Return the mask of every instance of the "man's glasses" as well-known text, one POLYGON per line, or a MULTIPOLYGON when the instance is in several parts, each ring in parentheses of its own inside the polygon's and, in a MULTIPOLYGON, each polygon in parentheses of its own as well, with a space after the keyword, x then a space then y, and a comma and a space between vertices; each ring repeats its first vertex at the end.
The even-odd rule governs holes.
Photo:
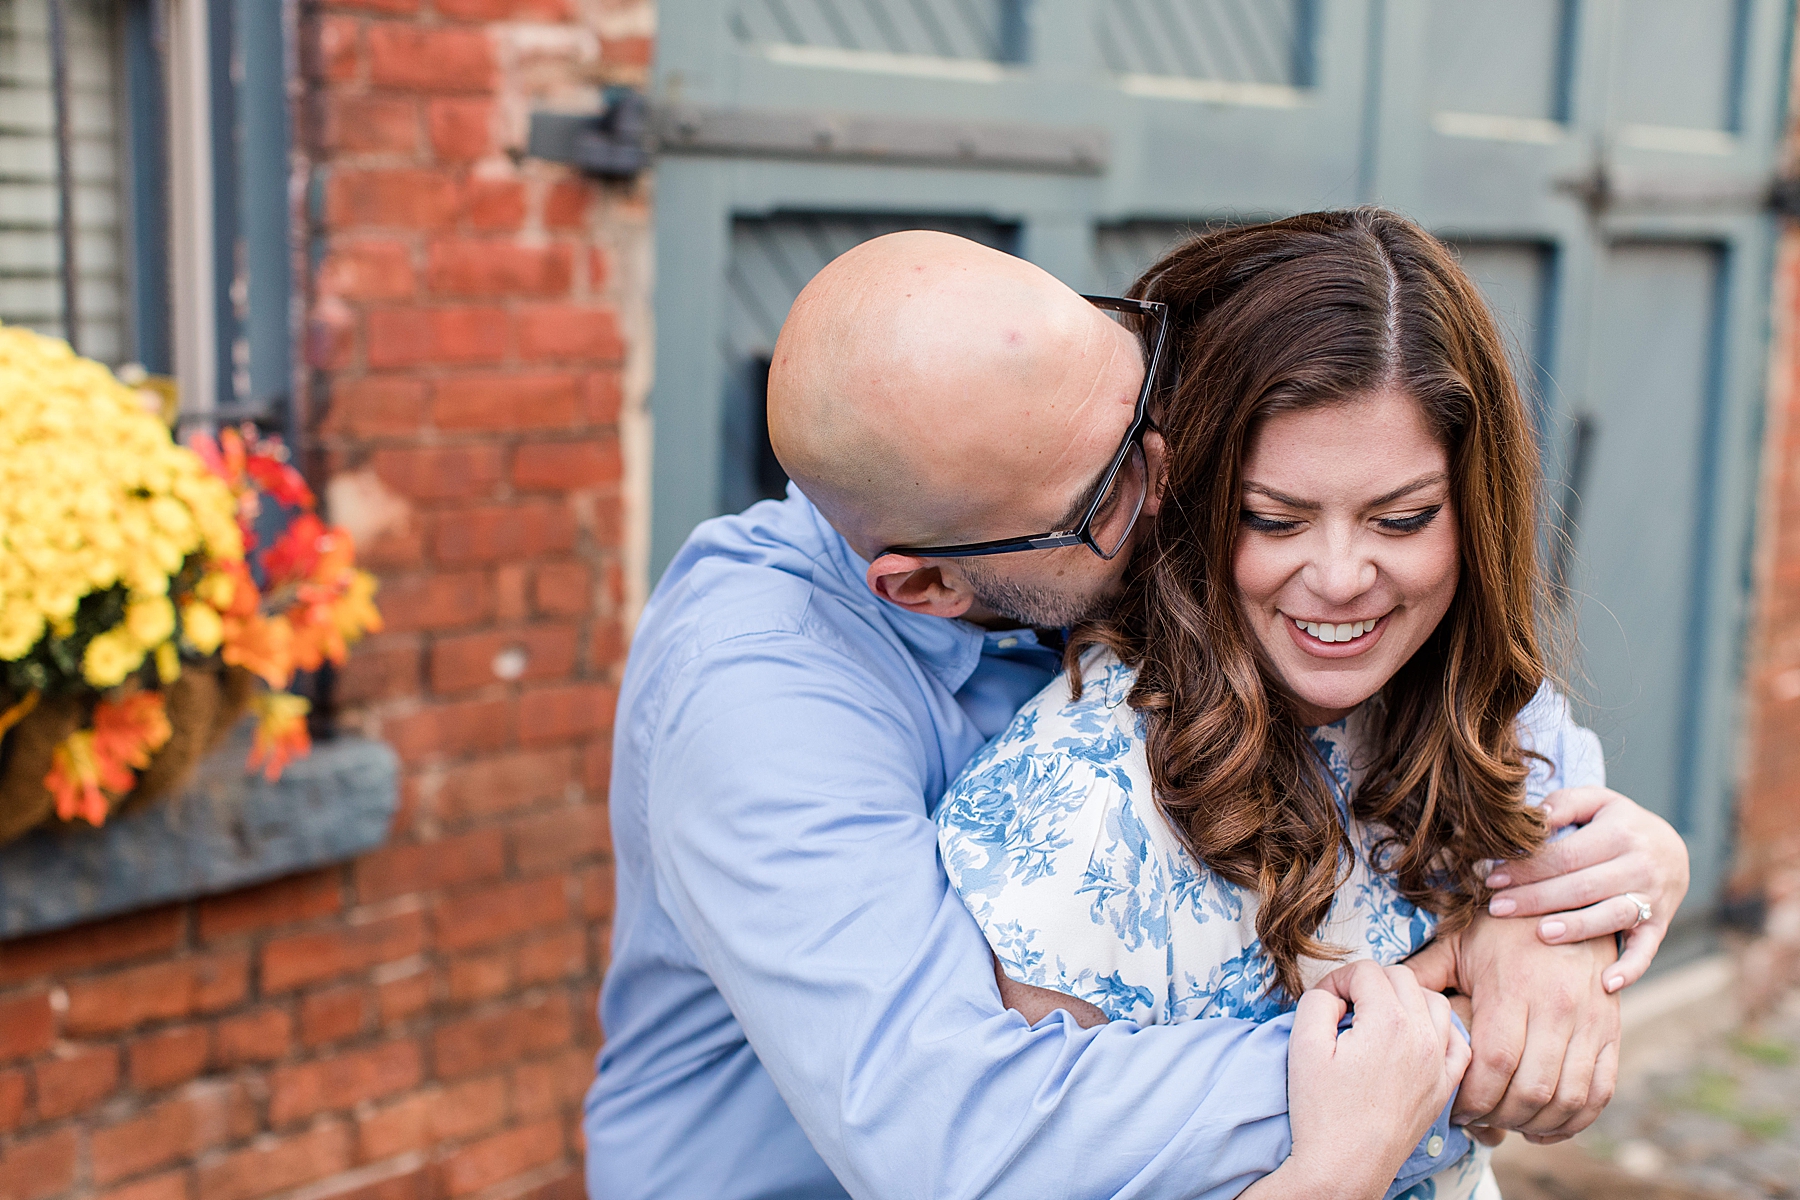
POLYGON ((1084 296, 1085 300, 1104 310, 1140 317, 1145 323, 1143 337, 1150 349, 1132 423, 1096 486, 1094 495, 1079 522, 1072 529, 967 544, 917 547, 894 546, 882 552, 922 558, 971 557, 1085 545, 1103 560, 1112 560, 1123 548, 1141 512, 1149 483, 1142 438, 1154 425, 1148 413, 1166 336, 1166 307, 1163 303, 1114 297, 1084 296))

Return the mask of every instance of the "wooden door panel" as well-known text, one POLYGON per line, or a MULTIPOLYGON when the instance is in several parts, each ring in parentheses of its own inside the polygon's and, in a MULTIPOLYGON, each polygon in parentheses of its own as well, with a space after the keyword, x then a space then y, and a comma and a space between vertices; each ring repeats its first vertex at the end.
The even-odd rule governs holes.
POLYGON ((1201 79, 1302 87, 1307 82, 1312 47, 1309 0, 1101 0, 1095 38, 1106 68, 1119 74, 1201 79))
POLYGON ((1431 5, 1422 68, 1429 78, 1427 99, 1432 112, 1556 122, 1564 119, 1566 104, 1566 56, 1572 16, 1568 0, 1508 0, 1503 5, 1487 0, 1437 0, 1431 5))
POLYGON ((730 29, 739 41, 747 44, 804 46, 887 54, 999 60, 1009 57, 1009 38, 1016 37, 1018 0, 911 0, 907 3, 868 3, 863 0, 741 0, 729 14, 730 29))
POLYGON ((1750 6, 1740 0, 1631 0, 1621 7, 1610 77, 1610 115, 1619 127, 1642 126, 1728 132, 1736 129, 1743 73, 1742 50, 1750 6))

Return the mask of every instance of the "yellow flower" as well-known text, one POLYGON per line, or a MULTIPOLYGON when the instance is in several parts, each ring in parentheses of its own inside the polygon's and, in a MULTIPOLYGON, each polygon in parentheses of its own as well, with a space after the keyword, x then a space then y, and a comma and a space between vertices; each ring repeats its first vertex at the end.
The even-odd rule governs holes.
POLYGON ((125 626, 136 640, 144 647, 156 646, 165 642, 173 635, 175 624, 174 607, 164 595, 149 596, 133 596, 126 607, 125 626))
POLYGON ((223 622, 217 610, 207 603, 191 602, 182 606, 181 615, 184 640, 200 654, 209 654, 218 648, 223 632, 223 622))
POLYGON ((82 663, 83 676, 90 685, 102 689, 116 686, 142 663, 146 648, 136 641, 127 629, 121 626, 98 635, 89 642, 82 663))
POLYGON ((194 591, 196 596, 217 610, 224 611, 230 608, 235 595, 236 583, 233 577, 222 572, 213 572, 204 576, 195 587, 194 591))
POLYGON ((177 681, 181 673, 181 665, 178 652, 173 641, 165 641, 155 649, 155 664, 160 682, 166 685, 177 681))
POLYGON ((43 632, 45 623, 42 613, 33 607, 17 602, 0 607, 0 660, 14 660, 23 656, 37 643, 43 632))

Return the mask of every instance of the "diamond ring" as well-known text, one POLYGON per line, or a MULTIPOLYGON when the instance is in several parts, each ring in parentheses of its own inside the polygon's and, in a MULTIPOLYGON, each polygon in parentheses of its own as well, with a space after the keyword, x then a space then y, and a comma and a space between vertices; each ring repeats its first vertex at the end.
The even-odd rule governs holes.
POLYGON ((1631 928, 1635 928, 1651 918, 1653 913, 1651 904, 1634 893, 1628 892, 1622 894, 1622 898, 1630 901, 1637 907, 1637 917, 1631 928))

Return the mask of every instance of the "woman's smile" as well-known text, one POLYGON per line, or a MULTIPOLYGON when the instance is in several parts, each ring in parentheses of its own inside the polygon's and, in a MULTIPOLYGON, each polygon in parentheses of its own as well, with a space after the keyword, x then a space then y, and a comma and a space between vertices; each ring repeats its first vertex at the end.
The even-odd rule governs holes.
POLYGON ((1386 628, 1391 611, 1378 617, 1349 621, 1320 621, 1291 616, 1277 610, 1278 614, 1285 617, 1295 644, 1307 653, 1323 658, 1348 658, 1367 652, 1377 644, 1386 628))

